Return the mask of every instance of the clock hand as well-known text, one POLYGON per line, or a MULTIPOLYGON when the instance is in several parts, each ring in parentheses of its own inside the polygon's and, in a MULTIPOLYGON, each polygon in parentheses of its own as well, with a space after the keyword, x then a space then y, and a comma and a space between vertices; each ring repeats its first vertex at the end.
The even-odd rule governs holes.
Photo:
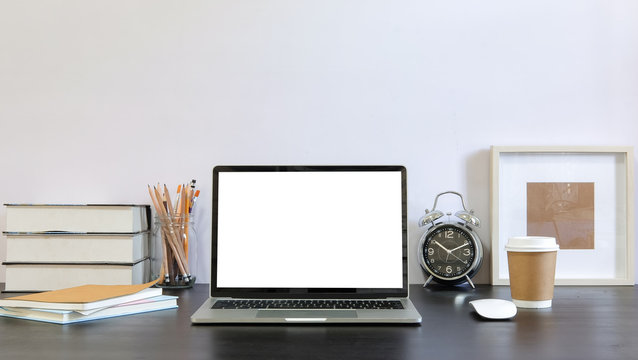
POLYGON ((451 251, 445 247, 437 241, 435 240, 433 241, 431 241, 443 249, 447 252, 449 253, 451 251))
POLYGON ((453 252, 449 252, 449 255, 451 255, 456 258, 460 261, 465 264, 467 264, 467 261, 465 261, 452 253, 453 252))
POLYGON ((452 252, 457 250, 465 246, 469 245, 469 243, 466 243, 462 245, 455 248, 451 250, 450 251, 452 252))

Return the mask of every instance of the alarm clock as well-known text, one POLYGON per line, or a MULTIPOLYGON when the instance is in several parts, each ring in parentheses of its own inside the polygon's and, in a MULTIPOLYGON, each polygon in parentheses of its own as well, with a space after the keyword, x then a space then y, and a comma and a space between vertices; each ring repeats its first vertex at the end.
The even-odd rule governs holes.
POLYGON ((432 280, 445 285, 454 285, 468 282, 474 288, 471 278, 477 273, 482 263, 483 252, 481 240, 474 229, 480 227, 480 219, 474 215, 473 210, 467 211, 463 197, 459 192, 447 191, 436 196, 432 210, 425 210, 425 214, 419 221, 419 226, 428 228, 420 239, 418 249, 418 258, 422 267, 428 278, 423 286, 426 287, 432 280), (445 213, 435 208, 439 197, 448 194, 458 195, 464 210, 457 211, 453 216, 451 212, 445 213))

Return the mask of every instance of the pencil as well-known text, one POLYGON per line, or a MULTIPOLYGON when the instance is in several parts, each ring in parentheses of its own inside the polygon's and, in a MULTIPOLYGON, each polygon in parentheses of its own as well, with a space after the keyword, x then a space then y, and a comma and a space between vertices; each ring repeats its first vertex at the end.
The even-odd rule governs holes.
POLYGON ((164 186, 164 196, 166 197, 167 203, 167 207, 169 215, 174 215, 174 212, 172 203, 170 198, 170 194, 166 185, 165 183, 164 186))
MULTIPOLYGON (((162 265, 160 269, 160 276, 164 274, 163 279, 160 280, 160 283, 164 283, 166 281, 170 281, 170 277, 168 269, 168 261, 166 245, 165 241, 161 239, 163 257, 162 261, 162 265)), ((148 185, 148 191, 154 206, 157 212, 160 213, 160 208, 159 204, 152 191, 150 185, 148 185)), ((161 231, 164 231, 163 226, 161 231)), ((161 224, 161 218, 160 221, 161 224)))
POLYGON ((186 220, 185 223, 185 233, 186 231, 185 238, 184 247, 185 253, 188 259, 189 236, 188 228, 190 223, 190 216, 191 200, 193 195, 194 179, 191 184, 186 193, 186 200, 184 206, 184 215, 186 220))
POLYGON ((175 212, 178 212, 178 205, 180 201, 181 197, 181 185, 178 185, 177 190, 177 196, 175 206, 175 212))

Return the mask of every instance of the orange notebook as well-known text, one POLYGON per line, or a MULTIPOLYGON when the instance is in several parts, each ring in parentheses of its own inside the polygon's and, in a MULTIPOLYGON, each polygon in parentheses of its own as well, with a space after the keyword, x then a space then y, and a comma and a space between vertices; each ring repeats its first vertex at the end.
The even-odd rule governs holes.
POLYGON ((22 307, 48 309, 71 310, 87 310, 101 308, 115 305, 127 302, 162 295, 162 288, 150 288, 159 280, 155 280, 144 284, 134 285, 85 285, 46 292, 24 295, 0 299, 0 306, 5 307, 22 307))

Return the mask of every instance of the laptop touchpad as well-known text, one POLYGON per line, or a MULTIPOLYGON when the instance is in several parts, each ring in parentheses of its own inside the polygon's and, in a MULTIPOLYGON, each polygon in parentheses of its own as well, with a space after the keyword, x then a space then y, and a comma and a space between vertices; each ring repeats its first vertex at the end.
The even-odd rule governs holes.
POLYGON ((357 314, 356 310, 258 310, 257 314, 257 318, 331 318, 357 318, 357 314))

